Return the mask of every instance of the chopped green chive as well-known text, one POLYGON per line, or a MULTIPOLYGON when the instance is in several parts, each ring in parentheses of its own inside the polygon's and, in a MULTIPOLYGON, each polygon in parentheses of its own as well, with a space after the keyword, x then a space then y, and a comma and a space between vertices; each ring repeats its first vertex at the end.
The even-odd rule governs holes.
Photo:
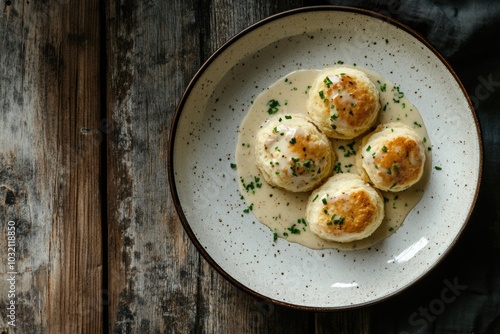
POLYGON ((249 207, 243 210, 244 213, 248 213, 253 210, 253 202, 249 207))
POLYGON ((330 88, 330 84, 331 85, 334 83, 329 79, 328 75, 324 80, 323 82, 325 83, 327 88, 330 88))
POLYGON ((332 224, 338 225, 342 225, 344 223, 345 219, 345 217, 341 216, 340 217, 336 219, 336 214, 333 214, 330 221, 327 222, 327 225, 334 225, 332 224))
POLYGON ((343 173, 342 168, 342 166, 340 162, 337 162, 335 166, 334 165, 334 169, 335 173, 343 173))
POLYGON ((277 113, 279 111, 279 107, 280 105, 278 101, 274 99, 272 99, 267 102, 267 106, 269 106, 269 109, 267 110, 268 114, 272 115, 273 114, 277 113))
POLYGON ((290 233, 295 234, 300 234, 300 230, 296 228, 296 224, 293 224, 292 226, 288 228, 288 231, 290 231, 290 233))

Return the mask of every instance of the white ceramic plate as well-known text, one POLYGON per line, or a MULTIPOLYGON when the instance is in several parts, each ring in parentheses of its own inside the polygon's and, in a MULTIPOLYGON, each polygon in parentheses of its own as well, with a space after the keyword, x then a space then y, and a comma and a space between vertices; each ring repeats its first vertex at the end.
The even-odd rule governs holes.
POLYGON ((449 65, 426 41, 408 28, 388 18, 362 10, 329 6, 325 7, 309 7, 278 14, 249 27, 230 40, 209 59, 196 74, 181 99, 172 124, 169 152, 169 178, 174 201, 185 230, 201 253, 226 279, 249 293, 283 305, 312 310, 328 310, 348 308, 374 303, 396 294, 413 284, 440 262, 456 242, 468 221, 477 198, 482 166, 482 143, 477 119, 463 87, 449 65), (297 69, 316 69, 330 66, 339 60, 378 72, 388 80, 399 84, 421 113, 432 143, 432 161, 440 170, 433 169, 423 199, 411 212, 397 232, 373 248, 349 252, 330 250, 313 250, 281 239, 274 244, 268 228, 257 221, 252 214, 242 215, 246 205, 240 197, 237 173, 229 166, 234 163, 238 127, 255 97, 276 80, 297 69))

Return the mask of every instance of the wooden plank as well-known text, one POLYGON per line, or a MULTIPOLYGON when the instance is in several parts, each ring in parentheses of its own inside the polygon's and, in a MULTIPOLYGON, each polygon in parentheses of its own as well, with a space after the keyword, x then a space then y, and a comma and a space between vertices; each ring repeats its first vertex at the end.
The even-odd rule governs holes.
MULTIPOLYGON (((0 273, 0 307, 4 310, 13 300, 16 304, 15 333, 73 333, 78 332, 99 333, 102 329, 102 306, 101 201, 99 192, 100 154, 100 106, 98 2, 94 0, 69 0, 54 2, 3 1, 0 19, 0 116, 0 223, 2 227, 0 273), (11 221, 15 229, 15 260, 12 268, 4 255, 7 248, 7 227, 11 221), (8 285, 6 280, 13 270, 16 285, 8 285), (15 295, 11 297, 5 293, 15 287, 15 295)), ((14 332, 14 328, 3 311, 0 320, 0 332, 5 333, 14 332)))
POLYGON ((199 46, 194 23, 198 8, 187 1, 109 1, 106 6, 108 39, 108 62, 107 107, 111 130, 108 134, 108 204, 109 272, 108 277, 110 290, 109 313, 110 332, 142 332, 147 333, 172 332, 185 333, 190 331, 195 324, 197 311, 196 285, 199 263, 199 256, 183 231, 171 202, 167 181, 167 140, 170 121, 182 88, 199 64, 199 46))
POLYGON ((360 333, 358 334, 370 333, 369 323, 370 324, 371 308, 362 308, 353 310, 327 313, 320 313, 316 314, 316 333, 321 334, 334 333, 343 334, 360 333))

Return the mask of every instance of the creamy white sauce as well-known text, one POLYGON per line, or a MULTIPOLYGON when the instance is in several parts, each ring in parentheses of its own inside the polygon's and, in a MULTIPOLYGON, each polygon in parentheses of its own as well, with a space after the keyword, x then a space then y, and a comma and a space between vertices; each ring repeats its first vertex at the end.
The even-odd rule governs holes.
MULTIPOLYGON (((273 116, 268 113, 268 102, 273 99, 280 103, 278 114, 285 115, 295 113, 307 114, 306 104, 309 90, 320 70, 301 70, 293 72, 271 85, 256 98, 240 126, 236 154, 236 162, 239 179, 240 191, 248 207, 248 214, 254 214, 259 221, 270 228, 270 242, 279 242, 279 240, 273 241, 275 236, 315 249, 334 248, 344 250, 360 249, 372 246, 395 232, 403 223, 406 216, 422 197, 430 174, 431 158, 430 150, 431 144, 423 121, 416 107, 403 95, 404 91, 378 74, 355 66, 359 70, 363 70, 379 89, 382 108, 377 124, 397 121, 410 126, 419 134, 428 148, 424 175, 419 182, 405 191, 396 193, 382 192, 385 199, 385 217, 380 227, 368 238, 347 243, 341 243, 324 240, 311 232, 305 221, 307 201, 311 192, 294 193, 272 187, 265 182, 255 163, 253 146, 256 132, 264 121, 273 116)), ((355 162, 355 151, 362 136, 353 140, 331 140, 337 157, 336 173, 357 173, 355 162)))

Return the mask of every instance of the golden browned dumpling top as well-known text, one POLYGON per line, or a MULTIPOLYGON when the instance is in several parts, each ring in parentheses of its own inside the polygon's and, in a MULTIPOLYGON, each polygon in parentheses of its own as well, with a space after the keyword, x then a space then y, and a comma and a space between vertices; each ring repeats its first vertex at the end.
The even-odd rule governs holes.
POLYGON ((409 127, 399 122, 394 122, 381 125, 373 132, 364 137, 356 158, 356 162, 359 172, 365 180, 370 182, 377 188, 386 191, 398 192, 406 189, 413 185, 420 180, 423 174, 426 157, 424 144, 421 139, 415 131, 409 127))
POLYGON ((379 95, 379 91, 366 74, 360 70, 344 66, 326 69, 321 71, 309 92, 309 96, 307 104, 308 112, 313 121, 323 133, 332 138, 343 139, 350 139, 362 134, 372 127, 377 120, 380 108, 379 95))
POLYGON ((384 216, 384 204, 383 199, 379 192, 360 178, 359 175, 346 173, 347 174, 337 174, 332 177, 323 185, 312 193, 309 199, 306 214, 311 230, 321 238, 338 242, 348 242, 363 239, 371 235, 380 225, 384 216))
POLYGON ((294 192, 301 192, 310 190, 320 185, 327 177, 331 175, 336 157, 329 139, 317 129, 307 116, 295 114, 276 116, 266 121, 256 134, 255 149, 256 164, 266 180, 270 185, 275 186, 294 192))

